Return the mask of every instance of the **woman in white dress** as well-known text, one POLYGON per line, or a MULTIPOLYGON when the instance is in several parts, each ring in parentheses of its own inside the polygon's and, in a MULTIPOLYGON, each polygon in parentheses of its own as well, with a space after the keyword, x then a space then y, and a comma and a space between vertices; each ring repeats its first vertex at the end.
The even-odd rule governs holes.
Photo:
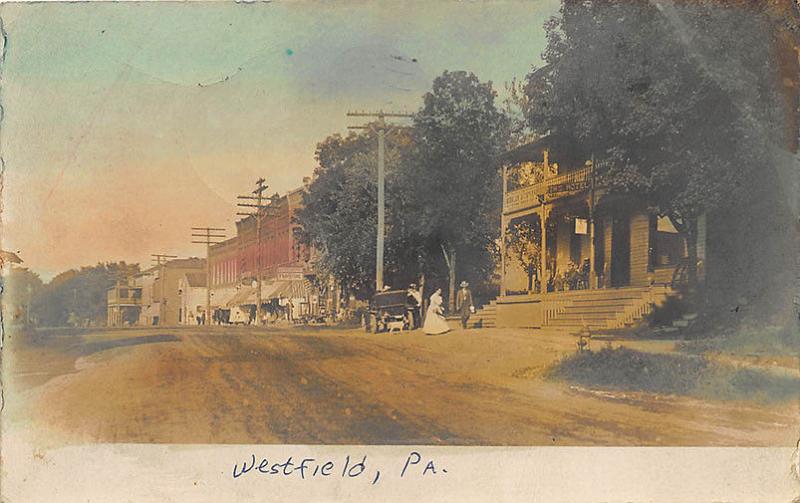
POLYGON ((430 304, 427 310, 423 330, 427 334, 433 335, 448 332, 450 328, 443 314, 443 302, 441 294, 441 289, 437 289, 430 298, 430 304))

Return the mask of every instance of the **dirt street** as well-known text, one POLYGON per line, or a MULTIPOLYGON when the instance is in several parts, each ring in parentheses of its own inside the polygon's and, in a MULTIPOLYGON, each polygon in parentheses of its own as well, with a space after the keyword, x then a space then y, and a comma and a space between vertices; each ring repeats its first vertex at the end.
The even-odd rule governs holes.
MULTIPOLYGON (((250 443, 350 444, 543 445, 697 445, 790 446, 795 440, 799 404, 792 402, 768 406, 747 402, 706 402, 691 398, 648 394, 592 391, 543 378, 544 369, 576 348, 571 337, 542 335, 519 329, 458 330, 438 337, 415 333, 369 335, 357 330, 212 328, 162 329, 152 328, 74 333, 56 331, 36 336, 20 334, 7 338, 3 366, 5 395, 4 430, 31 426, 43 442, 250 443)), ((659 351, 671 346, 667 344, 640 343, 642 348, 659 351)))

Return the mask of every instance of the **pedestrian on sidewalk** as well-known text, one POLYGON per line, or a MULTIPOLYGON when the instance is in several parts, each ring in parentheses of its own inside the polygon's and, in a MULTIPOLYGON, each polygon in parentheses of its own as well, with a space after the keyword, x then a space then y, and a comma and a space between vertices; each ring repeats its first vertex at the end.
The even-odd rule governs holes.
POLYGON ((449 326, 443 312, 443 302, 441 294, 441 288, 438 288, 430 298, 430 303, 425 318, 423 330, 426 334, 433 335, 443 334, 450 330, 449 326))
POLYGON ((463 280, 460 285, 461 287, 456 298, 456 309, 460 315, 462 328, 466 329, 469 318, 474 311, 474 307, 472 295, 469 287, 469 283, 463 280))
POLYGON ((416 329, 421 327, 421 320, 422 296, 421 292, 418 289, 416 284, 413 283, 409 285, 408 294, 411 306, 410 307, 411 321, 412 329, 416 329))

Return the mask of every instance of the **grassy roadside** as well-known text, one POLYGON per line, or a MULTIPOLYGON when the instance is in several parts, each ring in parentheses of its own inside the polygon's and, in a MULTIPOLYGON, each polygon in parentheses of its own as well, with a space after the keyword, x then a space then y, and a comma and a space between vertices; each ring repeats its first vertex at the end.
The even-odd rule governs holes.
POLYGON ((742 355, 785 356, 800 357, 800 334, 797 326, 793 324, 783 326, 743 327, 736 331, 722 336, 686 340, 676 343, 676 349, 687 354, 699 354, 711 352, 717 352, 742 355))
POLYGON ((625 391, 634 391, 691 396, 709 400, 743 400, 767 403, 800 400, 800 378, 749 368, 738 368, 710 361, 706 356, 691 354, 653 354, 620 347, 615 349, 605 348, 599 351, 587 351, 568 356, 549 369, 547 374, 549 378, 572 382, 590 388, 625 391))

